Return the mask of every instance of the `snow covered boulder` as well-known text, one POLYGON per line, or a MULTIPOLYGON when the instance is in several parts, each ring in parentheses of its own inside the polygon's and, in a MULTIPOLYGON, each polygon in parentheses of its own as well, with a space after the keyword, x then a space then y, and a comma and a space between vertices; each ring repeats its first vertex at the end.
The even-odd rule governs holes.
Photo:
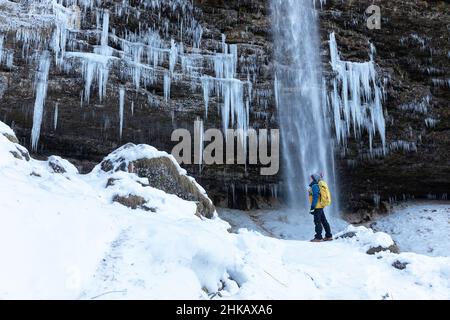
POLYGON ((400 251, 398 247, 393 240, 389 235, 383 232, 374 232, 372 229, 361 226, 359 227, 349 226, 345 231, 341 232, 336 235, 336 239, 342 239, 343 241, 356 243, 365 250, 368 255, 373 255, 379 252, 385 251, 389 251, 393 253, 399 253, 400 251))
POLYGON ((148 145, 137 145, 129 143, 116 150, 106 157, 99 165, 100 169, 105 172, 114 172, 121 171, 133 173, 149 182, 144 186, 149 186, 177 196, 184 200, 197 202, 197 215, 212 218, 216 210, 212 202, 208 197, 204 189, 196 182, 194 178, 188 176, 186 171, 181 168, 173 156, 165 152, 159 151, 155 148, 148 145))

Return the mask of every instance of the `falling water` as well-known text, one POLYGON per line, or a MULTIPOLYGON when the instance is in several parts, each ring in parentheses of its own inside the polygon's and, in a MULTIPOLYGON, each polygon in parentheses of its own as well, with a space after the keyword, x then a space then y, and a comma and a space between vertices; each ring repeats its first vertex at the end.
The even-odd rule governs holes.
MULTIPOLYGON (((333 143, 330 137, 330 123, 326 115, 326 95, 324 91, 320 54, 320 42, 317 17, 313 0, 272 0, 275 72, 275 96, 278 110, 282 144, 282 150, 284 166, 286 200, 291 207, 298 208, 307 208, 308 203, 307 194, 310 173, 323 172, 333 194, 336 195, 333 153, 333 143)), ((333 205, 331 210, 336 211, 338 205, 333 205)))

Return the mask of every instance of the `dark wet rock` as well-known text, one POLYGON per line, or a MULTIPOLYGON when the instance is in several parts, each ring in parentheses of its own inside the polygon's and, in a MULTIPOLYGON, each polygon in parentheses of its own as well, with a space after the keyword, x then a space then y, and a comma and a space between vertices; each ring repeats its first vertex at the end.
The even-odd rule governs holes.
POLYGON ((125 206, 135 210, 136 209, 141 209, 147 211, 154 212, 152 213, 156 212, 156 208, 151 207, 147 206, 147 201, 142 197, 134 195, 122 196, 116 195, 113 199, 114 202, 117 202, 125 206))
POLYGON ((109 186, 113 186, 115 185, 115 181, 117 181, 117 179, 111 178, 109 178, 105 187, 106 188, 111 187, 109 186))
POLYGON ((393 262, 392 266, 397 269, 399 270, 403 270, 407 268, 408 263, 399 261, 400 260, 397 260, 393 262))
POLYGON ((49 160, 48 165, 50 166, 54 173, 65 173, 67 172, 65 168, 57 162, 55 161, 49 160))
POLYGON ((341 235, 336 237, 336 239, 342 239, 340 238, 345 239, 352 238, 356 236, 356 232, 348 232, 346 233, 345 233, 341 235))
POLYGON ((370 255, 375 255, 375 254, 380 252, 389 251, 396 254, 400 253, 400 251, 397 245, 395 244, 388 247, 384 247, 380 246, 376 247, 371 247, 373 248, 368 249, 366 253, 370 255))

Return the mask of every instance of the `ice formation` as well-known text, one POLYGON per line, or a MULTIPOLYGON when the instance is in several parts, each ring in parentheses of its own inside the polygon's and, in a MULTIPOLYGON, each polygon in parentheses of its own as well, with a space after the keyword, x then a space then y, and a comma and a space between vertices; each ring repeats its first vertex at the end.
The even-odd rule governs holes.
POLYGON ((125 101, 125 89, 122 85, 119 90, 119 128, 120 138, 122 138, 123 128, 124 107, 125 101))
POLYGON ((4 35, 0 35, 0 64, 2 63, 3 59, 3 49, 4 39, 4 35))
POLYGON ((195 150, 194 155, 194 163, 198 164, 199 166, 199 170, 201 171, 202 166, 203 162, 204 144, 204 134, 203 121, 198 118, 197 118, 195 122, 194 123, 194 146, 195 150))
POLYGON ((50 56, 48 51, 43 51, 39 59, 39 63, 38 70, 36 74, 35 83, 35 100, 33 118, 33 123, 31 137, 31 144, 33 150, 37 150, 40 135, 41 127, 42 120, 44 111, 44 106, 47 93, 48 82, 48 78, 50 66, 50 56))
POLYGON ((431 97, 432 96, 428 94, 418 101, 415 101, 400 105, 398 108, 403 111, 407 111, 415 113, 423 114, 427 114, 430 108, 431 97))
POLYGON ((54 110, 54 118, 53 127, 55 131, 57 129, 58 121, 58 112, 59 106, 60 105, 56 104, 54 110))
MULTIPOLYGON (((142 90, 148 97, 149 104, 156 106, 169 106, 171 84, 181 79, 190 81, 192 90, 203 90, 206 118, 213 95, 219 105, 224 130, 230 127, 247 130, 249 121, 250 103, 252 99, 252 83, 256 68, 252 66, 253 57, 246 61, 242 57, 242 73, 246 75, 246 79, 241 79, 238 70, 238 45, 228 45, 224 35, 217 52, 200 49, 204 30, 196 18, 196 9, 191 0, 140 0, 133 3, 127 0, 116 2, 106 10, 99 0, 37 0, 16 2, 4 1, 5 9, 0 16, 8 15, 7 23, 0 22, 0 63, 13 67, 13 57, 12 52, 5 47, 6 37, 13 35, 8 31, 14 31, 16 37, 12 40, 22 48, 22 56, 29 64, 33 64, 32 53, 46 51, 55 60, 54 66, 68 74, 79 72, 84 82, 80 105, 89 106, 92 99, 96 98, 101 102, 107 94, 108 86, 110 77, 118 78, 122 83, 132 82, 136 90, 142 90), (132 30, 126 29, 119 32, 110 26, 110 21, 115 17, 132 17, 139 21, 139 28, 132 30), (157 14, 158 23, 139 20, 142 9, 149 10, 157 14), (162 79, 164 97, 159 97, 148 87, 161 83, 162 79), (94 98, 94 90, 98 92, 94 98)), ((42 118, 36 117, 35 127, 41 126, 42 118)))
POLYGON ((171 81, 170 76, 168 72, 167 71, 164 75, 164 99, 166 103, 169 101, 170 97, 170 93, 171 81))
POLYGON ((425 123, 428 128, 434 128, 439 121, 438 119, 434 119, 434 118, 429 117, 425 119, 425 123))
POLYGON ((334 33, 331 32, 329 42, 332 69, 337 74, 332 83, 332 90, 330 94, 330 100, 333 113, 335 132, 338 143, 345 146, 349 136, 353 135, 356 139, 360 139, 364 131, 368 133, 369 137, 369 147, 371 152, 374 147, 373 142, 377 133, 381 139, 382 149, 386 151, 385 121, 382 104, 383 98, 383 88, 380 82, 375 66, 374 58, 375 48, 371 45, 370 61, 366 62, 353 62, 341 60, 334 33))

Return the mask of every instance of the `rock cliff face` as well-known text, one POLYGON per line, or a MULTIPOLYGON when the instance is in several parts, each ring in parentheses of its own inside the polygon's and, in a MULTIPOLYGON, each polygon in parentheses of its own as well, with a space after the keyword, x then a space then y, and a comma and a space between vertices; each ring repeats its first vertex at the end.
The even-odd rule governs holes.
POLYGON ((342 202, 347 212, 366 211, 374 205, 380 209, 386 209, 386 202, 411 198, 446 198, 450 185, 450 82, 450 40, 449 36, 450 20, 450 6, 448 2, 440 1, 397 1, 328 1, 321 13, 322 38, 326 40, 327 33, 334 30, 341 55, 347 60, 358 61, 367 60, 369 42, 376 47, 376 62, 380 74, 388 80, 385 85, 386 97, 383 106, 385 110, 387 155, 373 159, 364 159, 360 146, 356 142, 351 142, 345 156, 341 157, 339 164, 340 183, 343 196, 342 202), (373 3, 381 8, 381 29, 370 30, 366 24, 369 14, 364 14, 365 10, 373 3))
MULTIPOLYGON (((254 128, 278 128, 273 91, 273 77, 270 2, 261 0, 132 1, 43 0, 39 1, 0 1, 0 114, 3 121, 11 125, 24 145, 31 146, 32 128, 40 109, 36 89, 44 69, 40 68, 45 49, 50 52, 50 65, 36 154, 58 154, 76 161, 85 172, 119 145, 129 142, 150 144, 162 150, 170 151, 175 144, 170 138, 174 128, 186 128, 193 133, 196 118, 204 120, 204 128, 222 128, 232 114, 235 128, 248 125, 254 128), (231 93, 230 110, 224 109, 225 92, 231 93), (56 3, 62 3, 68 10, 56 3)), ((341 203, 347 212, 361 212, 383 207, 383 201, 413 197, 443 197, 450 188, 450 135, 449 130, 450 48, 449 44, 450 4, 437 1, 375 1, 381 7, 381 30, 367 29, 365 10, 373 1, 327 0, 319 12, 322 42, 322 58, 329 92, 336 74, 330 65, 329 34, 334 31, 342 61, 369 61, 369 41, 376 49, 374 60, 386 96, 383 106, 386 129, 386 155, 368 151, 367 132, 356 140, 349 138, 346 147, 336 147, 338 170, 342 194, 341 203)), ((282 188, 282 172, 276 176, 260 176, 258 166, 219 165, 205 166, 186 166, 217 204, 246 209, 272 204, 282 188)), ((374 139, 374 150, 380 147, 379 137, 374 139)))

